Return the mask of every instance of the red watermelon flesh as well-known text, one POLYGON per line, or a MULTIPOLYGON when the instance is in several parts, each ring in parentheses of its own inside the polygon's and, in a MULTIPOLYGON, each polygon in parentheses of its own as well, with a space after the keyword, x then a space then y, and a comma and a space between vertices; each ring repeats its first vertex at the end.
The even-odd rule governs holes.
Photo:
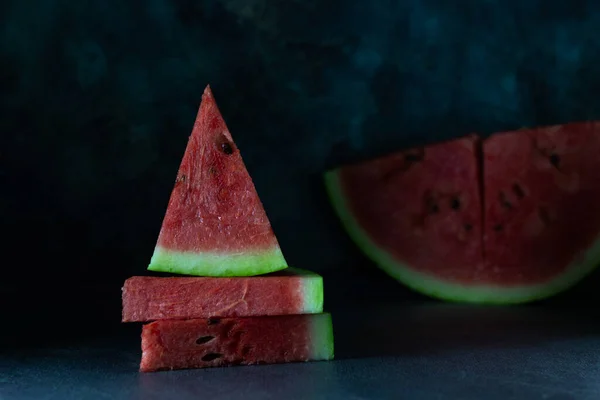
POLYGON ((249 276, 285 269, 287 265, 269 220, 239 151, 218 108, 211 90, 206 87, 194 126, 179 168, 152 259, 148 270, 203 276, 249 276))
POLYGON ((566 283, 573 278, 561 276, 566 273, 574 277, 581 276, 580 269, 590 269, 588 259, 600 232, 600 214, 597 203, 600 196, 600 174, 598 170, 598 159, 600 152, 600 123, 585 122, 496 134, 483 144, 485 188, 485 252, 487 268, 490 274, 489 281, 501 285, 522 285, 541 284, 557 279, 566 283))
POLYGON ((135 276, 126 280, 122 292, 122 322, 143 322, 162 319, 181 319, 219 317, 235 317, 319 313, 323 311, 323 286, 322 277, 313 273, 293 268, 255 277, 222 278, 218 277, 155 277, 135 276))
POLYGON ((428 146, 421 150, 401 152, 357 165, 342 167, 327 173, 325 179, 334 208, 350 234, 363 251, 392 276, 420 292, 443 299, 481 303, 520 303, 548 297, 567 289, 580 280, 600 263, 600 215, 597 204, 600 193, 600 173, 596 170, 600 151, 600 122, 584 122, 493 134, 479 147, 476 139, 463 139, 428 146), (447 199, 457 199, 455 208, 447 199))
POLYGON ((397 153, 359 164, 343 167, 326 175, 331 197, 341 218, 350 233, 363 249, 379 262, 386 271, 396 278, 422 289, 430 273, 441 279, 457 282, 476 279, 483 261, 481 240, 482 222, 477 153, 478 139, 473 136, 397 153))
POLYGON ((142 358, 139 370, 144 372, 240 365, 267 364, 329 360, 333 359, 334 353, 332 323, 330 313, 316 314, 213 319, 161 320, 143 326, 142 337, 142 358))

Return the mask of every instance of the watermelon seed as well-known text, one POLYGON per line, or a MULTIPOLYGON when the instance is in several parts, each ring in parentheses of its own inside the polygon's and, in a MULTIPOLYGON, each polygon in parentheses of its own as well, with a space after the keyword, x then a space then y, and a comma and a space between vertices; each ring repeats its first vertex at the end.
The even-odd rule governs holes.
POLYGON ((507 209, 512 209, 512 203, 509 202, 504 192, 500 192, 499 195, 499 200, 502 206, 507 209))
POLYGON ((424 150, 422 149, 417 149, 409 152, 405 154, 404 158, 407 163, 414 163, 419 162, 424 160, 424 150))
POLYGON ((212 336, 208 335, 209 336, 203 336, 199 338, 196 340, 196 344, 200 345, 203 344, 207 343, 213 340, 216 337, 212 336))
POLYGON ((220 323, 220 319, 218 318, 212 317, 208 319, 208 325, 215 325, 219 323, 220 323))
POLYGON ((493 227, 493 229, 494 231, 499 232, 503 230, 503 226, 499 224, 498 224, 493 227))
POLYGON ((460 208, 460 202, 459 198, 455 197, 454 196, 451 200, 451 208, 454 210, 459 210, 460 208))
POLYGON ((467 231, 471 231, 472 229, 472 225, 470 224, 466 224, 465 223, 464 228, 467 231))
POLYGON ((560 157, 556 153, 552 153, 549 157, 550 163, 557 169, 559 169, 560 165, 560 157))
POLYGON ((233 150, 230 144, 226 142, 224 143, 222 143, 221 146, 222 151, 226 154, 229 155, 233 154, 233 150))
POLYGON ((209 362, 217 359, 222 357, 223 355, 219 353, 208 353, 202 357, 202 361, 209 362))
POLYGON ((513 191, 518 198, 521 199, 525 197, 525 193, 521 186, 519 184, 515 183, 512 188, 513 190, 513 191))
POLYGON ((234 148, 232 144, 227 138, 224 134, 221 133, 216 139, 216 144, 222 152, 228 155, 229 155, 233 154, 234 150, 234 148))
POLYGON ((546 225, 548 225, 551 221, 550 215, 548 211, 545 207, 541 207, 538 209, 538 213, 541 221, 546 225))
POLYGON ((395 167, 383 174, 382 179, 383 181, 387 181, 397 174, 402 173, 407 171, 415 164, 419 162, 424 160, 424 149, 414 149, 407 152, 403 153, 403 163, 399 166, 395 167))
POLYGON ((431 193, 426 193, 425 196, 425 204, 426 208, 430 214, 435 214, 439 212, 439 206, 436 201, 433 194, 431 193))

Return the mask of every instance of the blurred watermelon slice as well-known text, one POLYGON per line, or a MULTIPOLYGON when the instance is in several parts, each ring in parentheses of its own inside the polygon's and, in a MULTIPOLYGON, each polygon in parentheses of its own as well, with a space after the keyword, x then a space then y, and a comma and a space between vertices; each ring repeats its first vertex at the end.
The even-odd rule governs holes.
POLYGON ((584 122, 495 134, 482 142, 473 136, 397 153, 359 164, 346 166, 330 171, 325 176, 326 186, 334 208, 350 235, 362 250, 389 274, 415 290, 440 299, 479 303, 521 303, 551 296, 570 288, 600 263, 600 174, 598 168, 600 149, 600 123, 584 122))

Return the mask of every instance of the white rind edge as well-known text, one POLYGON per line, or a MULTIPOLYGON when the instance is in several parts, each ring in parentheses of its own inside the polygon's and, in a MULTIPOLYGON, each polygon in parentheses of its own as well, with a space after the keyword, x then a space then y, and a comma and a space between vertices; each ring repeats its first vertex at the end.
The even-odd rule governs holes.
POLYGON ((301 313, 312 314, 323 313, 324 296, 323 279, 321 276, 315 274, 314 276, 303 277, 301 288, 301 295, 303 303, 301 313))
POLYGON ((310 325, 311 333, 310 331, 311 351, 310 360, 315 361, 325 361, 334 359, 334 346, 333 325, 332 318, 330 313, 321 313, 312 315, 310 325))
POLYGON ((215 277, 224 276, 232 277, 237 276, 254 276, 282 270, 288 267, 281 250, 278 246, 273 249, 255 252, 226 253, 206 252, 199 253, 193 252, 174 251, 166 249, 161 246, 156 246, 147 270, 197 276, 211 276, 215 277))

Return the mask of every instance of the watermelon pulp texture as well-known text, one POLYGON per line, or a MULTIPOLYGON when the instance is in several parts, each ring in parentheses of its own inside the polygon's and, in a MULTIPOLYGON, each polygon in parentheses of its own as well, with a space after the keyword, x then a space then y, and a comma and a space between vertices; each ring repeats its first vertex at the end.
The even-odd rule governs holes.
POLYGON ((496 134, 481 142, 474 136, 407 151, 328 172, 325 177, 331 200, 341 220, 358 245, 389 274, 417 291, 442 299, 483 303, 520 303, 550 296, 566 289, 585 276, 600 260, 600 247, 597 242, 600 228, 599 214, 593 204, 600 194, 600 175, 595 173, 596 157, 600 150, 600 124, 588 122, 496 134))
POLYGON ((163 319, 180 319, 222 317, 237 317, 321 313, 323 309, 323 279, 318 274, 294 268, 287 269, 269 274, 255 277, 154 277, 136 276, 126 280, 122 292, 122 322, 144 322, 163 319))
POLYGON ((251 178, 214 99, 211 89, 206 87, 194 126, 179 168, 155 249, 148 270, 200 276, 250 276, 272 272, 286 268, 287 264, 251 178))
POLYGON ((239 365, 266 364, 330 360, 334 358, 333 328, 330 313, 318 314, 212 319, 164 320, 156 321, 143 326, 142 335, 142 358, 139 370, 146 372, 163 370, 184 369, 239 365))
POLYGON ((477 140, 474 136, 390 155, 375 160, 338 169, 326 174, 326 180, 331 198, 340 217, 350 234, 365 252, 392 276, 417 290, 439 296, 444 289, 435 284, 437 280, 444 281, 466 280, 473 271, 464 266, 475 266, 475 271, 483 265, 483 253, 481 243, 482 226, 478 177, 477 140))
POLYGON ((489 280, 505 287, 511 287, 514 295, 518 297, 545 297, 570 287, 594 268, 600 261, 600 247, 598 241, 600 230, 600 214, 597 201, 600 197, 600 175, 598 171, 598 155, 600 151, 600 124, 587 122, 496 134, 483 143, 485 194, 484 202, 485 212, 484 245, 486 258, 486 269, 491 276, 489 280))

